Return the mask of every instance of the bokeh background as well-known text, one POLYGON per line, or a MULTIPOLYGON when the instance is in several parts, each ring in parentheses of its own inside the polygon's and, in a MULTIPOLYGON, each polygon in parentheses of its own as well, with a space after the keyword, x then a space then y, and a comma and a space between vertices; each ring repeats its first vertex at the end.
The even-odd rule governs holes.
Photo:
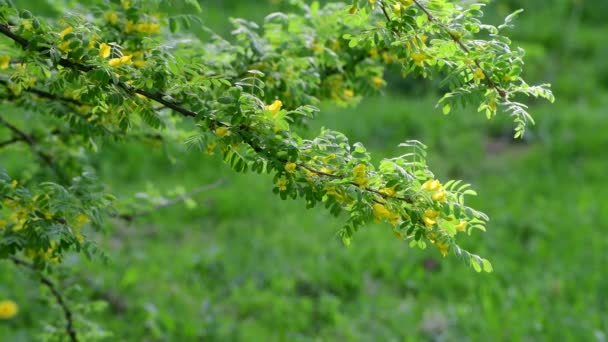
MULTIPOLYGON (((69 268, 68 283, 80 285, 75 297, 109 302, 107 309, 89 316, 103 327, 116 333, 112 341, 607 341, 608 337, 608 44, 607 0, 495 0, 486 8, 487 21, 496 24, 517 8, 525 8, 512 33, 515 43, 527 50, 527 78, 530 83, 552 82, 557 100, 553 105, 533 102, 531 110, 537 122, 520 142, 511 140, 513 125, 507 116, 488 121, 473 107, 444 116, 433 106, 440 95, 433 81, 391 79, 383 97, 365 99, 357 108, 340 108, 324 103, 320 117, 299 133, 310 137, 324 126, 344 132, 355 142, 362 141, 377 158, 396 155, 398 142, 415 138, 429 145, 429 163, 440 179, 459 178, 473 184, 480 196, 471 203, 492 217, 487 234, 475 234, 465 245, 493 261, 493 274, 477 274, 453 257, 442 258, 436 250, 418 251, 393 238, 387 225, 370 226, 359 232, 348 249, 335 237, 343 218, 333 218, 323 210, 306 210, 302 201, 282 201, 271 193, 272 181, 268 176, 235 174, 219 160, 185 148, 130 144, 106 144, 96 158, 99 175, 115 195, 127 197, 148 188, 167 193, 179 185, 188 190, 224 178, 223 186, 196 196, 197 206, 174 206, 143 217, 130 224, 115 220, 97 239, 109 258, 108 262, 90 262, 76 254, 65 260, 69 268)), ((14 298, 22 308, 16 320, 0 323, 0 341, 30 341, 42 329, 41 318, 61 314, 41 297, 37 281, 3 262, 0 275, 0 296, 14 298)), ((283 0, 202 0, 204 22, 228 38, 230 30, 228 18, 237 16, 260 22, 268 13, 290 8, 283 0)), ((21 155, 0 150, 0 164, 18 172, 21 155)), ((14 2, 36 13, 54 15, 40 0, 18 0, 14 2)))

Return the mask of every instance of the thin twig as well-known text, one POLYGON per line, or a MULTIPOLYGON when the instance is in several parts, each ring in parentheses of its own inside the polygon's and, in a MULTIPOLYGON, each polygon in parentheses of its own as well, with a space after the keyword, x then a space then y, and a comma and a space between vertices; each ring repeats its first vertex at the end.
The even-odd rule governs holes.
POLYGON ((10 130, 22 140, 26 142, 34 152, 37 155, 61 178, 65 178, 62 172, 57 166, 49 155, 39 150, 36 141, 32 137, 9 122, 0 115, 0 123, 6 127, 10 130))
MULTIPOLYGON (((197 113, 183 107, 179 104, 165 99, 165 94, 158 92, 152 92, 137 88, 122 82, 118 82, 118 86, 130 94, 139 94, 147 98, 163 105, 187 117, 198 117, 197 113)), ((59 63, 62 66, 85 72, 92 70, 94 66, 81 64, 64 59, 61 59, 59 63)), ((28 41, 12 32, 10 35, 5 32, 10 31, 6 25, 0 24, 0 33, 3 33, 23 46, 25 47, 29 45, 28 41), (26 44, 20 44, 25 41, 26 44)), ((244 141, 254 149, 258 153, 264 153, 264 148, 251 139, 243 135, 241 135, 244 141)), ((365 191, 386 197, 387 196, 374 189, 364 188, 359 187, 356 183, 347 183, 350 185, 356 186, 363 191, 365 191)), ((208 124, 218 126, 225 126, 227 125, 207 116, 208 124)), ((251 131, 251 127, 240 125, 237 128, 241 130, 245 133, 251 131)), ((412 204, 412 200, 408 198, 392 197, 394 199, 407 202, 412 204)), ((48 52, 40 51, 40 53, 48 57, 48 52)), ((118 215, 123 216, 128 220, 128 215, 118 215)), ((286 160, 282 162, 288 162, 286 160)))
MULTIPOLYGON (((443 30, 448 33, 451 38, 460 48, 464 52, 468 55, 470 54, 470 50, 459 37, 444 26, 432 15, 428 9, 421 4, 420 0, 413 0, 414 4, 425 14, 430 22, 433 22, 439 26, 443 30)), ((490 88, 495 89, 502 98, 506 98, 507 94, 506 91, 501 88, 491 79, 490 75, 481 65, 481 64, 478 58, 473 59, 476 66, 481 70, 485 77, 487 83, 490 88)))
POLYGON ((185 201, 195 195, 204 192, 214 189, 218 187, 224 183, 224 179, 220 179, 216 181, 216 182, 199 187, 187 193, 177 197, 164 203, 158 205, 153 208, 129 214, 120 214, 115 216, 119 218, 129 222, 133 221, 138 218, 152 213, 158 210, 172 206, 180 203, 185 201))
POLYGON ((77 342, 78 340, 77 335, 74 329, 73 314, 59 290, 52 280, 40 272, 34 265, 30 263, 15 257, 11 256, 10 259, 18 266, 24 267, 29 269, 36 273, 39 278, 41 283, 47 287, 51 292, 62 309, 65 317, 66 323, 65 329, 66 333, 69 337, 71 342, 77 342))

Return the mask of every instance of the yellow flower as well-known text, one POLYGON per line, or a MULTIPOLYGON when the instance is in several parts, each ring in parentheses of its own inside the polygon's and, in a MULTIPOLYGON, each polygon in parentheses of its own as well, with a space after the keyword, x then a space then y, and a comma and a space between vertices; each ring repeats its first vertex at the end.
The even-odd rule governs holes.
POLYGON ((425 225, 427 228, 431 228, 436 224, 436 220, 440 213, 439 212, 432 209, 426 209, 423 216, 423 221, 425 225))
POLYGON ((142 60, 136 60, 138 61, 134 61, 133 64, 135 67, 140 68, 144 67, 146 63, 146 61, 142 60))
POLYGON ((227 127, 223 126, 221 126, 214 130, 215 134, 221 138, 232 135, 231 134, 231 133, 227 127))
POLYGON ((413 53, 411 56, 417 66, 423 66, 425 60, 427 60, 431 59, 431 57, 423 53, 413 53))
POLYGON ((23 26, 26 31, 30 31, 33 30, 33 23, 32 19, 25 19, 27 20, 23 20, 22 23, 23 26))
POLYGON ((118 21, 118 16, 116 12, 113 11, 111 12, 106 13, 105 18, 107 21, 113 25, 115 25, 118 21))
POLYGON ((7 55, 3 55, 1 56, 0 57, 0 69, 5 69, 9 67, 11 58, 7 55))
POLYGON ((408 7, 413 4, 413 0, 400 0, 400 2, 404 7, 408 7))
POLYGON ((285 167, 286 172, 291 173, 292 173, 296 170, 297 166, 295 163, 291 162, 290 162, 286 164, 285 167))
POLYGON ((401 14, 402 7, 400 3, 397 3, 393 5, 393 9, 396 15, 400 16, 401 14))
POLYGON ((76 218, 75 226, 79 228, 90 222, 90 220, 88 216, 84 214, 79 214, 76 218))
POLYGON ((65 28, 64 30, 59 33, 60 38, 62 39, 68 34, 73 32, 73 27, 70 26, 70 27, 65 28))
POLYGON ((397 60, 396 56, 392 54, 385 52, 383 53, 382 54, 382 58, 385 64, 389 64, 397 60))
POLYGON ((216 147, 216 145, 215 143, 211 143, 207 145, 206 149, 206 153, 209 155, 213 155, 216 147))
POLYGON ((372 48, 371 50, 370 48, 369 54, 370 58, 375 59, 378 57, 378 50, 376 48, 372 48))
POLYGON ((0 319, 10 319, 14 317, 18 312, 18 306, 14 301, 10 300, 3 300, 1 301, 0 302, 0 319))
POLYGON ((374 217, 378 220, 382 220, 391 216, 391 212, 382 204, 378 203, 374 203, 372 207, 374 217))
POLYGON ((466 228, 467 222, 465 221, 461 221, 463 220, 459 221, 459 224, 454 227, 459 231, 464 232, 465 230, 465 226, 466 228))
POLYGON ((396 191, 392 188, 385 187, 385 188, 380 189, 379 192, 390 197, 394 197, 396 195, 396 191))
POLYGON ((473 77, 476 80, 482 80, 486 78, 484 71, 480 68, 476 68, 474 72, 473 77))
POLYGON ((271 105, 267 105, 265 109, 271 111, 273 115, 277 115, 281 109, 283 104, 282 101, 278 100, 275 100, 271 105))
POLYGON ((345 89, 343 92, 343 96, 348 99, 353 97, 354 95, 354 91, 349 89, 345 89))
POLYGON ((383 78, 378 76, 373 76, 371 80, 373 86, 378 89, 385 85, 385 82, 383 78))
POLYGON ((119 67, 126 64, 130 64, 132 63, 131 61, 132 57, 131 55, 127 55, 119 58, 113 58, 108 61, 109 65, 113 67, 119 67))
POLYGON ((436 241, 434 244, 439 250, 443 257, 445 257, 447 254, 450 246, 449 245, 449 244, 436 241))
POLYGON ((105 43, 101 43, 99 47, 99 53, 101 57, 105 59, 106 58, 110 56, 111 50, 111 46, 105 43))
POLYGON ((431 192, 437 191, 441 189, 441 183, 437 180, 428 180, 422 185, 422 189, 429 191, 433 191, 431 192))
POLYGON ((435 193, 431 196, 433 200, 440 202, 444 202, 446 199, 446 192, 442 190, 435 193))
POLYGON ((11 183, 11 188, 15 189, 17 187, 18 183, 18 181, 16 180, 12 180, 11 183))
POLYGON ((323 52, 324 51, 324 47, 320 44, 316 43, 312 45, 312 50, 315 54, 319 54, 323 52))
POLYGON ((69 41, 65 41, 58 45, 59 50, 60 50, 65 53, 67 53, 71 51, 70 47, 70 43, 69 41))
POLYGON ((367 177, 367 168, 365 164, 358 164, 353 170, 353 172, 354 182, 358 185, 363 188, 367 187, 369 180, 367 177))
POLYGON ((130 33, 136 30, 136 24, 131 20, 130 19, 127 23, 125 30, 126 33, 130 33))
POLYGON ((289 183, 289 181, 288 180, 284 178, 279 178, 276 184, 279 190, 279 191, 283 191, 287 190, 287 186, 289 183))

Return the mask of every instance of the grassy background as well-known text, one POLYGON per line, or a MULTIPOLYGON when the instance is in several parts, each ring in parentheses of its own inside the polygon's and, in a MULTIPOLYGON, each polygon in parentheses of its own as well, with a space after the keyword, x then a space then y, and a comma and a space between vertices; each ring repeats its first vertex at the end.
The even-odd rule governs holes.
MULTIPOLYGON (((488 122, 472 108, 445 116, 433 108, 438 94, 415 96, 399 83, 392 83, 386 97, 366 99, 356 110, 325 105, 319 119, 300 133, 311 137, 322 125, 345 132, 353 141, 363 141, 376 156, 395 155, 397 144, 406 139, 418 139, 428 144, 431 168, 442 178, 461 178, 474 184, 480 195, 472 204, 491 216, 488 234, 476 234, 465 246, 493 260, 494 274, 476 274, 454 258, 442 259, 436 250, 420 252, 393 238, 388 225, 369 226, 356 236, 351 248, 343 248, 334 236, 342 221, 321 210, 306 210, 302 201, 282 201, 271 193, 271 180, 267 176, 234 174, 219 159, 178 147, 164 150, 155 145, 105 145, 97 157, 100 176, 118 196, 130 196, 150 185, 167 192, 178 184, 188 189, 223 178, 226 185, 198 196, 198 206, 190 211, 181 205, 164 209, 128 225, 117 221, 98 240, 109 257, 109 263, 89 262, 74 254, 67 261, 71 274, 68 279, 82 286, 71 289, 73 296, 109 301, 108 309, 91 317, 116 334, 112 340, 139 341, 344 341, 527 341, 548 340, 571 341, 605 341, 608 334, 607 269, 608 173, 608 121, 606 117, 608 74, 608 30, 600 15, 604 1, 544 1, 497 1, 488 9, 489 20, 497 24, 498 18, 521 5, 528 9, 513 33, 517 43, 529 51, 528 77, 533 81, 554 82, 558 102, 553 105, 535 105, 531 110, 537 121, 523 142, 513 142, 508 117, 488 122)), ((17 299, 22 310, 16 320, 0 323, 0 341, 29 341, 42 328, 39 315, 57 315, 41 297, 36 281, 18 273, 9 264, 0 264, 0 295, 17 299)), ((226 17, 239 16, 258 20, 279 6, 269 2, 229 1, 207 1, 204 19, 222 33, 230 30, 224 25, 226 17)), ((24 161, 20 151, 0 153, 1 166, 17 171, 24 161)))

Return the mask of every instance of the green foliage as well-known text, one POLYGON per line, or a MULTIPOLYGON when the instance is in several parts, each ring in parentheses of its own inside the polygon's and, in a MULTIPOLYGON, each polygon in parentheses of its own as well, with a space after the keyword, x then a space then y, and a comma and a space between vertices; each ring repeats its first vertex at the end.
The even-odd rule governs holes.
MULTIPOLYGON (((325 100, 349 107, 386 85, 383 75, 386 65, 398 65, 403 76, 440 77, 448 90, 439 102, 446 114, 464 104, 474 104, 491 119, 500 108, 515 118, 517 138, 523 136, 526 125, 533 121, 525 104, 518 102, 521 96, 554 99, 546 85, 530 86, 522 80, 523 50, 510 48, 510 40, 501 33, 511 24, 512 16, 496 27, 481 23, 482 6, 436 0, 424 5, 415 1, 356 2, 352 5, 294 2, 296 14, 274 13, 266 17, 261 29, 256 23, 233 18, 233 39, 227 40, 212 32, 209 40, 200 40, 185 32, 192 25, 203 25, 193 16, 172 13, 163 17, 154 13, 174 2, 101 2, 90 10, 95 20, 85 19, 82 14, 72 14, 56 22, 3 2, 0 7, 0 31, 8 38, 2 41, 0 97, 9 104, 41 114, 36 132, 25 132, 2 116, 2 122, 13 134, 10 144, 24 142, 44 167, 31 163, 27 172, 14 176, 3 173, 0 183, 3 197, 0 258, 31 258, 33 268, 43 270, 60 261, 67 250, 85 251, 88 256, 98 252, 83 230, 100 227, 104 217, 117 216, 114 208, 128 205, 117 203, 91 175, 96 166, 92 161, 99 145, 111 141, 142 140, 157 137, 168 143, 184 142, 209 154, 219 153, 232 170, 273 174, 274 192, 282 198, 303 198, 308 208, 323 204, 334 216, 344 212, 348 218, 337 235, 349 246, 356 231, 374 222, 388 222, 395 236, 422 250, 432 243, 444 256, 451 250, 477 271, 493 271, 490 262, 462 248, 456 238, 485 228, 489 217, 468 205, 464 196, 477 194, 466 184, 451 180, 442 185, 427 167, 425 145, 415 140, 403 142, 400 156, 376 161, 362 143, 351 143, 344 134, 326 128, 312 139, 303 138, 293 129, 316 118, 319 104, 325 100)), ((184 6, 199 9, 197 2, 185 1, 184 6)))

